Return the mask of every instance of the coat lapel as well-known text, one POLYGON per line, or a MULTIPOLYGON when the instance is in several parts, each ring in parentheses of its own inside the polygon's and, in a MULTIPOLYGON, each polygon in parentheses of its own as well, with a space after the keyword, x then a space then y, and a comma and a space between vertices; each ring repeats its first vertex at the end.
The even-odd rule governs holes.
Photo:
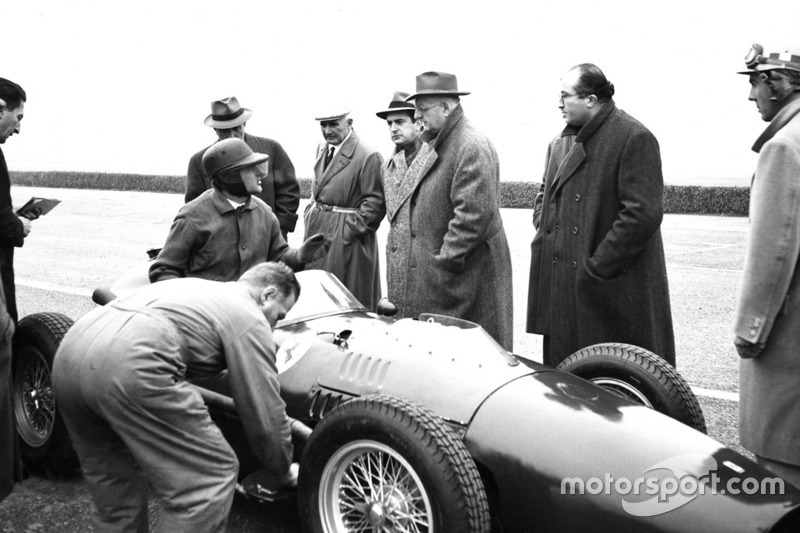
POLYGON ((358 136, 353 131, 337 152, 327 169, 323 171, 325 151, 329 148, 327 144, 322 145, 322 150, 319 151, 315 165, 315 175, 319 177, 315 183, 314 194, 323 189, 332 178, 349 164, 353 157, 358 141, 358 136))
POLYGON ((423 142, 410 167, 406 167, 405 155, 403 151, 396 154, 387 164, 387 182, 385 188, 386 205, 388 218, 391 221, 411 195, 421 178, 431 167, 438 157, 436 153, 429 144, 423 142))

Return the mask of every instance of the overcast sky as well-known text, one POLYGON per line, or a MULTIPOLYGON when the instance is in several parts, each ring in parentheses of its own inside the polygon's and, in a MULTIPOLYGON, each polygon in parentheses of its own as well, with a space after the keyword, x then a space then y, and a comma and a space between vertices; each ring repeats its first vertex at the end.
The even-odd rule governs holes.
POLYGON ((0 27, 3 48, 0 75, 21 84, 28 94, 21 134, 10 138, 3 147, 10 170, 76 170, 184 175, 190 155, 215 140, 214 131, 202 124, 213 100, 234 94, 253 114, 246 131, 278 140, 288 152, 300 177, 311 177, 315 146, 321 138, 314 113, 339 104, 351 105, 356 130, 364 140, 387 155, 392 149, 385 124, 373 114, 386 107, 394 90, 414 91, 415 75, 432 69, 456 73, 460 89, 473 92, 462 99, 466 114, 492 139, 500 155, 502 180, 540 181, 547 144, 564 127, 557 104, 560 76, 576 63, 595 62, 616 86, 616 104, 642 121, 659 138, 667 183, 748 185, 756 158, 749 148, 765 126, 748 97, 747 77, 735 75, 752 41, 762 43, 768 52, 792 48, 800 54, 800 1, 782 0, 767 3, 675 0, 670 2, 565 0, 556 2, 473 2, 344 0, 279 2, 249 1, 107 1, 29 0, 1 4, 0 27))

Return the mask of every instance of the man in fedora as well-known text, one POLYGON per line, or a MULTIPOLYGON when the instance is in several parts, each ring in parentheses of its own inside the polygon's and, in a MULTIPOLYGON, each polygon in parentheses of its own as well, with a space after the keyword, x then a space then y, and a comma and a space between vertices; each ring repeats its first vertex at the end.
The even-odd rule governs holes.
MULTIPOLYGON (((274 212, 279 221, 282 235, 286 238, 289 232, 293 231, 296 224, 300 193, 293 164, 284 150, 278 142, 266 138, 253 136, 245 132, 246 123, 253 114, 251 110, 242 107, 235 96, 211 102, 211 114, 206 117, 204 125, 214 128, 219 140, 235 137, 241 139, 255 152, 268 155, 267 176, 262 181, 262 190, 258 195, 274 212)), ((188 165, 185 198, 187 203, 197 197, 203 192, 211 188, 211 178, 203 171, 202 158, 208 146, 193 155, 188 165)))
POLYGON ((333 273, 368 310, 375 311, 381 295, 378 248, 376 231, 385 214, 384 195, 381 180, 382 156, 363 142, 353 130, 353 121, 347 109, 337 109, 315 117, 319 124, 325 141, 319 145, 315 164, 312 200, 305 209, 305 237, 320 233, 325 234, 332 243, 326 256, 306 264, 306 268, 319 268, 333 273))
POLYGON ((800 267, 797 262, 800 251, 800 87, 800 56, 788 52, 765 54, 762 45, 754 44, 745 60, 747 70, 739 73, 749 76, 750 89, 749 100, 754 102, 764 121, 769 123, 751 149, 759 155, 752 183, 750 201, 750 229, 734 326, 736 349, 740 357, 740 391, 739 426, 741 444, 755 454, 758 462, 800 488, 800 340, 800 267))
POLYGON ((411 233, 406 294, 406 316, 414 317, 424 312, 448 315, 478 323, 506 349, 511 351, 513 343, 513 298, 511 257, 500 213, 500 185, 498 157, 492 143, 472 125, 465 115, 459 97, 470 93, 458 90, 456 75, 440 72, 426 72, 416 77, 416 92, 405 99, 414 102, 416 113, 424 127, 423 140, 429 142, 436 155, 422 169, 410 195, 409 214, 411 233))
POLYGON ((567 126, 549 146, 543 186, 535 199, 533 223, 537 230, 533 239, 528 301, 527 332, 544 335, 544 362, 553 367, 582 347, 605 342, 629 343, 650 350, 675 366, 675 351, 666 266, 660 227, 663 216, 663 183, 659 145, 654 135, 638 121, 617 107, 613 99, 614 87, 596 65, 585 63, 572 68, 563 76, 558 104, 567 126))
POLYGON ((378 117, 386 121, 392 141, 395 146, 392 156, 382 167, 382 177, 387 215, 390 225, 386 247, 387 269, 387 284, 389 300, 398 307, 397 319, 405 316, 407 279, 411 241, 410 216, 410 201, 411 194, 421 174, 430 167, 436 159, 436 155, 427 143, 421 142, 422 123, 415 120, 415 107, 404 100, 410 95, 404 92, 395 92, 387 109, 375 113, 378 117))

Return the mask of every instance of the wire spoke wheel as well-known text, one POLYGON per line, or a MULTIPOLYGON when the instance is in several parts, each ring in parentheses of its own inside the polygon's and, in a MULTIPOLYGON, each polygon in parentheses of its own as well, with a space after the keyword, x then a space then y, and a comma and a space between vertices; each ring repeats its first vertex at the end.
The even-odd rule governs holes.
POLYGON ((15 413, 17 421, 18 434, 23 441, 30 446, 40 446, 49 438, 55 423, 55 400, 51 384, 51 372, 46 360, 39 350, 28 345, 19 356, 19 360, 14 381, 15 413))
POLYGON ((624 398, 646 406, 652 409, 653 407, 652 403, 648 400, 647 396, 638 389, 625 381, 618 379, 606 377, 589 379, 591 382, 624 398))
POLYGON ((374 441, 360 440, 343 447, 332 456, 322 475, 320 491, 320 511, 325 529, 332 531, 372 532, 393 532, 426 533, 432 531, 433 516, 429 498, 417 474, 406 460, 389 447, 374 441))

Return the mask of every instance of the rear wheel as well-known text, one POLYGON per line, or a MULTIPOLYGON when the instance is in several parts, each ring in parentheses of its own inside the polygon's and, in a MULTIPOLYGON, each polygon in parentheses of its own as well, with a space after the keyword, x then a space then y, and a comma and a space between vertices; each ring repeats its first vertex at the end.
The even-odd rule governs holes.
POLYGON ((631 401, 644 405, 669 416, 704 433, 707 432, 706 423, 699 402, 686 381, 674 368, 661 358, 649 351, 632 345, 613 343, 604 343, 583 348, 560 363, 557 368, 572 373, 631 401))
POLYGON ((49 472, 63 475, 74 472, 80 466, 63 421, 59 416, 51 383, 51 375, 54 356, 62 339, 73 322, 69 317, 55 313, 37 313, 23 318, 19 321, 13 340, 12 396, 22 459, 28 468, 38 473, 49 472))
POLYGON ((345 532, 382 532, 389 533, 412 532, 486 532, 490 530, 489 514, 485 491, 477 469, 463 443, 441 419, 417 404, 386 396, 367 396, 352 400, 331 411, 315 429, 306 446, 301 464, 298 493, 301 515, 307 531, 332 533, 345 532))

